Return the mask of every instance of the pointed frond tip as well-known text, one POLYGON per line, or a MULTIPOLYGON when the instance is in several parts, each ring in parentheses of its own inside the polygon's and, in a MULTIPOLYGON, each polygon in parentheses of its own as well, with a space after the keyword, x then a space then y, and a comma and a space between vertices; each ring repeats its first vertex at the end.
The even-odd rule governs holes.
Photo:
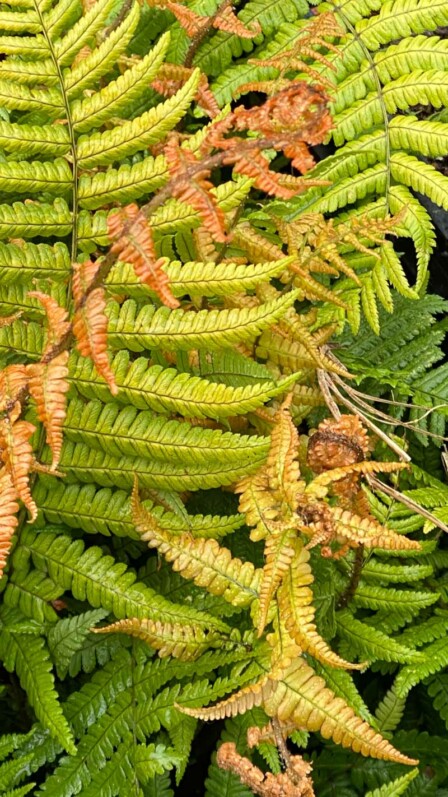
POLYGON ((264 676, 256 683, 246 687, 227 699, 212 707, 199 709, 192 709, 182 705, 181 700, 176 707, 182 712, 203 720, 213 720, 237 715, 246 711, 255 706, 262 706, 269 717, 277 719, 282 723, 293 722, 297 729, 306 729, 315 732, 320 732, 323 737, 363 755, 403 764, 415 766, 419 762, 403 754, 395 748, 365 721, 359 717, 349 705, 326 686, 324 679, 317 675, 303 658, 299 657, 274 679, 268 675, 264 676))
POLYGON ((111 633, 123 633, 142 640, 158 651, 159 658, 170 656, 185 661, 190 661, 196 659, 209 648, 216 647, 222 647, 225 642, 224 636, 215 629, 205 630, 202 626, 186 623, 175 623, 159 620, 132 618, 119 621, 104 627, 90 629, 94 633, 104 634, 111 633))

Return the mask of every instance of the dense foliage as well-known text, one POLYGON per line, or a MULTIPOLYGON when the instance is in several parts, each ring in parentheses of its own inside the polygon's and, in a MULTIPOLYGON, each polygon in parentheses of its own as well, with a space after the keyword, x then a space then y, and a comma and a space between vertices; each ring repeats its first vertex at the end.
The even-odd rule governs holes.
POLYGON ((425 0, 348 0, 311 8, 305 0, 248 0, 234 8, 228 0, 144 0, 10 0, 0 6, 0 340, 0 634, 1 686, 0 794, 99 797, 199 794, 208 797, 359 797, 448 797, 447 487, 441 461, 448 391, 448 367, 443 361, 446 301, 426 292, 435 235, 428 207, 448 208, 448 179, 438 167, 448 152, 446 38, 448 3, 425 0), (415 247, 415 270, 399 259, 405 237, 415 247))

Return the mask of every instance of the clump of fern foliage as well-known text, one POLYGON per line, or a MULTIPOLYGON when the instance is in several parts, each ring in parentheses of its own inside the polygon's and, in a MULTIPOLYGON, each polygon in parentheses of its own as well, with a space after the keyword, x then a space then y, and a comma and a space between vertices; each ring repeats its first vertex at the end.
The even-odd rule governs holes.
POLYGON ((413 105, 444 106, 444 43, 435 30, 448 19, 446 4, 414 2, 322 4, 316 15, 304 0, 249 0, 234 9, 229 2, 9 0, 0 7, 0 329, 0 658, 2 662, 0 788, 1 795, 158 795, 186 794, 305 797, 414 794, 446 797, 448 776, 446 748, 446 532, 448 492, 440 466, 447 386, 442 356, 445 302, 425 293, 434 230, 417 192, 446 207, 445 178, 424 160, 445 154, 445 122, 411 115, 413 105), (396 237, 406 235, 414 241, 419 271, 414 285, 404 272, 396 237), (332 139, 336 152, 315 164, 316 148, 332 139))

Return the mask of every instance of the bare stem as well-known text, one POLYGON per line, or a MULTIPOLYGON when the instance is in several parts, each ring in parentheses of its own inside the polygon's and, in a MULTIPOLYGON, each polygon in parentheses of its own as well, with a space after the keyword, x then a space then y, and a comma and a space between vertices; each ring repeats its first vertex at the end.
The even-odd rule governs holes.
POLYGON ((353 598, 356 592, 361 577, 364 560, 364 545, 360 544, 356 551, 354 563, 349 584, 339 600, 338 608, 345 608, 353 598))

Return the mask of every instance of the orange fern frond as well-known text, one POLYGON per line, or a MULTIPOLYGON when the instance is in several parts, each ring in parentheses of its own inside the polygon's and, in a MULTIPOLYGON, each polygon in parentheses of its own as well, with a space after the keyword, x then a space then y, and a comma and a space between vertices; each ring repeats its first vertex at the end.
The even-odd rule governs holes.
POLYGON ((244 150, 239 150, 236 148, 231 150, 225 155, 224 164, 232 164, 236 173, 244 175, 253 179, 255 187, 268 194, 281 199, 289 199, 304 190, 301 185, 297 185, 296 189, 287 188, 282 185, 280 175, 270 170, 268 159, 258 150, 253 150, 249 153, 245 154, 244 150))
POLYGON ((265 559, 259 591, 259 611, 257 621, 257 633, 260 638, 268 621, 268 615, 272 600, 276 592, 288 571, 295 552, 294 543, 296 532, 295 528, 288 527, 269 534, 266 541, 264 553, 265 559))
MULTIPOLYGON (((302 81, 291 82, 286 87, 267 99, 262 105, 247 109, 241 105, 234 110, 234 126, 236 130, 248 130, 258 132, 266 136, 292 134, 298 135, 300 139, 310 144, 320 143, 332 127, 332 121, 327 106, 328 99, 324 93, 302 81)), ((287 141, 287 146, 291 143, 287 141)))
POLYGON ((222 11, 213 18, 212 26, 227 33, 233 34, 241 38, 251 39, 257 36, 261 31, 261 27, 258 21, 254 20, 251 24, 251 28, 246 27, 238 18, 235 14, 231 6, 232 5, 227 5, 222 11))
POLYGON ((0 578, 2 577, 12 542, 12 538, 15 530, 18 524, 17 514, 19 507, 17 500, 17 492, 13 485, 11 477, 7 470, 3 469, 0 475, 0 578))
POLYGON ((21 393, 26 390, 28 381, 27 369, 24 364, 10 364, 0 371, 0 413, 8 409, 12 408, 21 393))
POLYGON ((89 291, 98 269, 98 264, 89 262, 74 264, 73 281, 73 293, 75 300, 75 312, 73 322, 73 332, 76 338, 78 349, 82 355, 92 359, 98 372, 106 381, 112 394, 116 395, 118 391, 114 375, 110 367, 107 351, 107 317, 105 313, 106 302, 104 289, 99 287, 89 291))
MULTIPOLYGON (((175 17, 190 38, 195 37, 208 23, 208 18, 199 15, 191 9, 184 6, 180 3, 167 0, 167 2, 163 4, 175 17)), ((159 2, 158 5, 162 5, 159 2)))
POLYGON ((192 206, 200 217, 204 227, 208 230, 217 242, 225 243, 227 239, 225 231, 225 217, 214 196, 211 192, 213 185, 209 180, 210 170, 206 168, 200 168, 200 163, 192 151, 179 147, 179 141, 176 135, 171 135, 168 140, 164 150, 170 175, 173 179, 171 193, 173 197, 192 206))
POLYGON ((107 220, 109 237, 112 241, 111 252, 125 262, 131 262, 138 279, 156 293, 164 304, 173 309, 179 307, 179 302, 173 295, 169 287, 169 278, 162 268, 166 265, 167 259, 157 257, 150 227, 143 213, 135 203, 110 213, 107 220))
POLYGON ((68 319, 68 312, 59 305, 57 301, 48 295, 39 291, 30 291, 28 296, 38 299, 46 311, 48 325, 47 326, 47 332, 46 343, 43 354, 43 358, 55 346, 59 343, 68 332, 70 328, 70 323, 68 319))
POLYGON ((13 486, 16 493, 30 512, 32 521, 36 519, 38 510, 30 492, 29 477, 33 463, 33 453, 30 439, 37 428, 31 423, 24 420, 18 420, 21 410, 21 405, 17 402, 11 414, 4 417, 0 423, 0 438, 1 458, 10 477, 13 486))
POLYGON ((266 471, 269 488, 275 495, 277 500, 282 501, 290 511, 294 512, 297 508, 297 486, 300 476, 300 467, 297 459, 299 446, 299 437, 297 429, 291 417, 290 408, 293 394, 290 394, 276 413, 274 420, 274 425, 271 435, 271 442, 266 467, 266 471))
MULTIPOLYGON (((153 80, 151 85, 157 92, 166 97, 171 97, 182 87, 191 76, 193 69, 177 64, 163 63, 158 72, 157 78, 153 80)), ((201 108, 212 118, 216 117, 220 110, 219 106, 214 95, 210 89, 206 75, 201 73, 198 88, 195 97, 196 101, 201 108)))
POLYGON ((69 389, 67 364, 69 356, 69 351, 63 351, 48 363, 37 363, 28 365, 27 370, 29 377, 29 390, 36 403, 39 420, 43 423, 46 430, 46 440, 52 451, 53 456, 51 470, 56 470, 60 460, 63 438, 62 429, 66 414, 66 394, 69 389))

